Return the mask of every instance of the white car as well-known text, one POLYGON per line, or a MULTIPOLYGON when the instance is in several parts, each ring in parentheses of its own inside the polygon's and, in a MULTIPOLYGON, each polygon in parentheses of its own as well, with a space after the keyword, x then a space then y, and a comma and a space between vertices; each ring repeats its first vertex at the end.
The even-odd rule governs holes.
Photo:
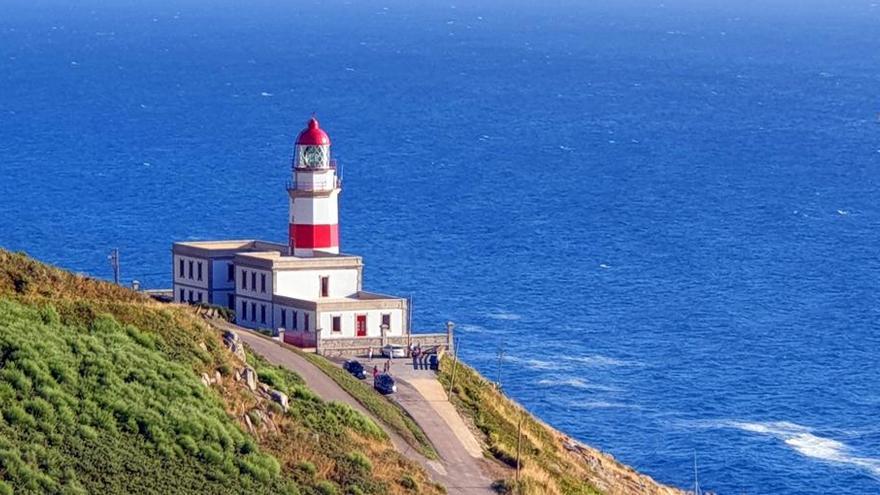
POLYGON ((402 346, 389 344, 381 348, 382 355, 385 357, 398 358, 402 358, 406 357, 406 349, 402 346))

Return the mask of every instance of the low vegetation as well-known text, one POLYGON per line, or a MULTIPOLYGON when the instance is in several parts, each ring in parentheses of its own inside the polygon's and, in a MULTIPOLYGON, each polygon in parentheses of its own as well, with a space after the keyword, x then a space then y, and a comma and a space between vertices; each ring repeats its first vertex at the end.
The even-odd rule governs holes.
POLYGON ((454 367, 452 358, 444 357, 441 361, 439 378, 448 391, 455 367, 451 401, 456 407, 482 434, 486 455, 494 458, 510 467, 510 476, 497 480, 494 486, 497 492, 524 495, 558 494, 563 495, 589 495, 603 493, 607 495, 686 495, 682 490, 663 485, 619 462, 609 455, 574 440, 538 420, 502 393, 490 382, 473 369, 459 362, 454 367), (518 490, 514 474, 519 443, 521 474, 518 490))
POLYGON ((139 481, 137 490, 182 493, 226 492, 231 493, 295 493, 294 485, 282 479, 278 460, 260 451, 254 440, 229 421, 219 400, 202 385, 189 368, 171 361, 156 350, 155 338, 129 325, 122 325, 110 315, 97 316, 86 328, 64 324, 53 306, 33 308, 8 300, 0 300, 0 400, 3 420, 0 424, 0 463, 3 469, 3 483, 21 492, 44 493, 125 493, 134 476, 139 481))
POLYGON ((384 432, 366 417, 345 405, 325 402, 313 394, 295 374, 248 355, 246 363, 255 368, 263 386, 284 392, 290 399, 288 411, 245 386, 240 377, 245 364, 226 350, 219 333, 201 320, 194 308, 156 303, 146 297, 111 284, 77 276, 37 262, 24 255, 0 251, 0 493, 172 493, 375 494, 442 493, 419 466, 396 452, 384 432))
POLYGON ((438 455, 424 432, 412 417, 400 406, 375 392, 367 382, 359 380, 336 364, 317 354, 307 353, 294 349, 299 354, 317 366, 359 402, 364 408, 391 428, 407 442, 429 459, 437 459, 438 455))
MULTIPOLYGON (((459 362, 456 366, 455 379, 451 399, 458 409, 468 417, 483 434, 488 455, 515 469, 517 454, 517 443, 520 439, 520 459, 521 473, 519 494, 526 495, 561 494, 591 495, 603 493, 589 482, 589 474, 586 465, 568 453, 561 445, 558 434, 535 419, 522 408, 496 390, 492 384, 471 368, 459 362), (523 433, 520 438, 520 425, 523 433)), ((452 373, 452 360, 445 356, 441 361, 439 378, 448 391, 452 373)), ((512 477, 495 482, 495 489, 501 493, 516 493, 514 481, 512 477)))

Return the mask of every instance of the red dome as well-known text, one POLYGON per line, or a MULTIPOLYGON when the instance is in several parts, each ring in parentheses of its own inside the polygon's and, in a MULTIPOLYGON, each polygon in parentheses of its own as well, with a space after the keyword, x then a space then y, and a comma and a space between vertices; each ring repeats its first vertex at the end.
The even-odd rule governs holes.
POLYGON ((296 145, 330 145, 330 140, 328 135, 320 128, 318 122, 313 116, 309 121, 306 129, 301 132, 297 138, 296 145))

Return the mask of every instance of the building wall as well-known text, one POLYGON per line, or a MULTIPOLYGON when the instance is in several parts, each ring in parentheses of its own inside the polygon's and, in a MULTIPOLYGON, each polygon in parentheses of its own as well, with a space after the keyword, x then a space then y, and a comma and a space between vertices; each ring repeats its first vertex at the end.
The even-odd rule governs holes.
POLYGON ((320 280, 322 276, 329 276, 329 298, 342 298, 352 296, 360 290, 360 274, 358 269, 352 267, 351 269, 297 270, 277 271, 275 279, 275 294, 298 299, 313 300, 321 299, 320 294, 320 280))
POLYGON ((274 304, 274 316, 275 328, 282 328, 285 330, 305 330, 305 321, 307 317, 309 321, 308 331, 313 332, 317 329, 315 312, 281 304, 274 304), (281 310, 285 311, 285 315, 284 322, 282 322, 281 310))
POLYGON ((206 289, 202 289, 175 283, 173 287, 174 302, 181 303, 197 303, 202 302, 209 303, 209 291, 206 289))
POLYGON ((356 316, 361 315, 366 315, 366 323, 367 337, 381 337, 381 319, 383 314, 391 315, 391 321, 387 336, 394 336, 403 335, 404 323, 404 311, 400 309, 381 309, 376 310, 334 311, 321 312, 319 316, 322 339, 343 338, 356 338, 356 316), (333 332, 332 319, 337 316, 341 318, 341 332, 333 332))
POLYGON ((219 306, 224 306, 233 310, 237 309, 234 307, 235 293, 234 289, 216 289, 211 291, 210 292, 210 303, 219 306), (230 305, 230 296, 234 296, 232 298, 232 305, 230 305))
POLYGON ((249 328, 275 328, 273 305, 270 301, 236 295, 235 308, 237 324, 249 328), (247 305, 244 309, 242 305, 247 305))
POLYGON ((212 260, 211 261, 212 270, 211 285, 212 291, 221 290, 234 289, 235 285, 235 273, 230 280, 228 268, 233 265, 233 258, 217 258, 212 260))
POLYGON ((273 281, 272 272, 268 270, 252 268, 240 265, 236 267, 236 276, 235 285, 236 297, 243 297, 256 299, 260 299, 271 302, 273 291, 273 281))
POLYGON ((204 289, 209 289, 209 280, 210 260, 203 258, 199 258, 174 254, 173 259, 173 281, 175 285, 180 284, 186 285, 190 287, 204 289), (181 276, 180 265, 183 261, 183 273, 181 276), (201 270, 201 276, 199 276, 199 270, 201 270))

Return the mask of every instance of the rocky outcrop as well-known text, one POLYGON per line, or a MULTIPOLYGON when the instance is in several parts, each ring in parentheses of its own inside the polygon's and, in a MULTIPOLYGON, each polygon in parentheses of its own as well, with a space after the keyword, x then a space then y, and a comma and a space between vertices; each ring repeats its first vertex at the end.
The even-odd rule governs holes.
POLYGON ((277 390, 270 390, 270 398, 275 402, 281 406, 284 412, 287 412, 289 408, 289 400, 288 396, 284 393, 277 390))
POLYGON ((246 362, 246 358, 244 346, 239 336, 236 332, 229 330, 224 332, 223 338, 224 344, 241 362, 246 362))

